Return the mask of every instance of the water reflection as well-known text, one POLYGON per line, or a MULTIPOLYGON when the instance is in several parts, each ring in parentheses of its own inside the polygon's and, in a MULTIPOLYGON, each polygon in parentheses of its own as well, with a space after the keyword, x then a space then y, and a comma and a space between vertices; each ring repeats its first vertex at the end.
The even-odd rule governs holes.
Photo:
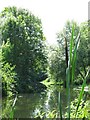
MULTIPOLYGON (((42 114, 46 116, 47 118, 48 113, 54 111, 52 110, 56 110, 57 114, 59 112, 58 105, 58 93, 57 88, 53 87, 55 88, 51 88, 50 86, 50 88, 46 90, 43 92, 36 93, 32 94, 21 94, 18 96, 18 100, 17 100, 14 112, 14 118, 35 118, 37 116, 42 114)), ((59 92, 61 92, 62 102, 61 100, 62 104, 62 107, 63 115, 66 111, 66 104, 67 106, 66 97, 66 91, 67 90, 63 89, 59 92)), ((71 101, 72 101, 76 98, 79 93, 78 91, 72 89, 71 92, 71 101)), ((8 105, 4 106, 4 110, 6 109, 5 107, 8 107, 6 106, 8 105)), ((10 101, 7 101, 9 102, 5 104, 9 104, 10 101)))
POLYGON ((50 90, 45 91, 40 93, 28 94, 20 94, 16 103, 14 115, 14 118, 31 118, 35 117, 40 114, 45 113, 47 114, 48 112, 49 110, 49 112, 53 110, 53 109, 57 109, 57 102, 58 92, 56 91, 50 90))

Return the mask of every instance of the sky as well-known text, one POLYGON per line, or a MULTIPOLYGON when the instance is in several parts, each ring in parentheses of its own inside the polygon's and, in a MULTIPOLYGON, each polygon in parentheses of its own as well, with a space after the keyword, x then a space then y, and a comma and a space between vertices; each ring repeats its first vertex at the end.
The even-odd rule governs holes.
POLYGON ((56 33, 60 32, 63 28, 67 20, 74 20, 79 24, 84 21, 88 20, 88 4, 89 0, 0 0, 0 12, 4 7, 11 6, 15 6, 19 8, 23 8, 27 9, 31 12, 36 16, 37 16, 41 19, 42 23, 43 29, 44 34, 49 45, 50 44, 56 44, 56 33))

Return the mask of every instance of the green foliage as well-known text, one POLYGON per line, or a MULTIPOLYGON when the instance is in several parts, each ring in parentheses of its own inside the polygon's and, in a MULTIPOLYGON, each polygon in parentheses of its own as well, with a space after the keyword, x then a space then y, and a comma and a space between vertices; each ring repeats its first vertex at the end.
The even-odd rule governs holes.
POLYGON ((88 69, 87 73, 84 79, 83 80, 82 88, 78 99, 78 102, 76 110, 76 114, 77 116, 77 112, 79 108, 81 101, 81 100, 83 97, 84 93, 84 89, 86 85, 87 77, 90 71, 90 69, 88 69))
MULTIPOLYGON (((55 81, 59 81, 61 80, 65 85, 65 79, 66 79, 65 75, 65 71, 67 67, 67 63, 65 53, 65 38, 67 42, 68 60, 70 57, 70 62, 74 62, 72 63, 74 67, 70 68, 73 70, 71 70, 72 74, 72 77, 70 81, 72 80, 72 82, 75 76, 75 80, 74 83, 77 84, 82 84, 83 80, 82 82, 81 76, 83 79, 86 74, 88 69, 88 68, 90 65, 90 54, 89 56, 90 50, 90 36, 88 35, 88 31, 89 27, 88 26, 88 22, 82 23, 79 27, 76 22, 72 21, 68 21, 65 26, 63 30, 61 32, 57 33, 57 38, 58 46, 51 49, 51 54, 49 59, 50 61, 50 66, 49 68, 51 76, 55 81), (74 50, 75 44, 77 48, 77 38, 78 40, 77 35, 80 39, 80 45, 77 51, 77 58, 76 55, 73 56, 75 56, 72 60, 73 55, 72 57, 71 52, 76 54, 75 50, 76 48, 74 50), (73 31, 72 32, 72 27, 75 30, 73 31), (75 59, 77 59, 76 63, 75 60, 75 59), (75 70, 75 74, 73 74, 74 72, 75 70), (71 40, 72 38, 73 40, 73 41, 71 40), (79 35, 77 34, 80 33, 79 35), (75 68, 76 65, 76 70, 75 68)), ((89 81, 89 76, 88 78, 88 83, 89 81)))
MULTIPOLYGON (((61 48, 61 53, 64 58, 65 56, 65 37, 67 40, 68 52, 68 54, 70 49, 71 51, 71 48, 69 48, 70 46, 70 42, 73 37, 72 47, 73 46, 75 45, 77 36, 80 30, 80 28, 78 24, 74 21, 67 21, 62 31, 58 32, 57 35, 57 40, 60 50, 61 48), (72 33, 72 28, 74 25, 74 33, 72 33)), ((72 50, 73 50, 74 49, 72 49, 72 50)))
MULTIPOLYGON (((59 43, 59 47, 52 47, 49 55, 49 72, 51 76, 49 76, 53 79, 52 83, 48 78, 45 82, 44 80, 44 84, 49 85, 53 83, 54 85, 56 80, 56 82, 59 81, 67 79, 66 80, 66 85, 67 103, 67 111, 66 116, 68 119, 75 118, 89 118, 89 112, 87 112, 87 106, 90 104, 84 100, 83 102, 84 92, 85 94, 84 90, 89 74, 89 64, 90 66, 89 60, 89 56, 88 51, 89 53, 89 47, 88 49, 89 43, 89 39, 87 35, 88 32, 85 29, 87 29, 87 27, 84 23, 85 26, 79 27, 78 25, 78 28, 74 22, 70 27, 71 29, 72 27, 71 31, 68 32, 71 32, 67 34, 65 33, 63 33, 63 41, 61 41, 57 42, 59 43), (82 79, 82 87, 79 95, 77 101, 75 101, 71 102, 71 88, 76 81, 80 82, 82 79), (66 37, 68 45, 68 65, 67 69, 65 63, 65 55, 64 50, 65 48, 61 45, 64 45, 64 36, 66 37), (64 69, 66 69, 66 75, 65 74, 64 69), (63 61, 64 64, 62 64, 62 62, 63 61), (63 74, 64 76, 63 78, 62 76, 63 74), (84 55, 86 56, 82 56, 84 57, 81 56, 84 55), (70 37, 71 34, 71 39, 70 37), (85 49, 86 51, 83 50, 85 49), (82 53, 81 55, 79 54, 82 53), (62 71, 61 68, 63 69, 62 71), (70 38, 70 42, 69 40, 70 38), (62 67, 60 66, 62 65, 62 67), (88 69, 88 73, 87 71, 88 69), (86 70, 86 74, 85 72, 86 70), (84 31, 83 30, 84 28, 84 31), (86 34, 85 32, 86 31, 86 34), (66 76, 66 79, 65 77, 66 76)), ((62 101, 61 96, 59 91, 59 98, 58 96, 59 101, 58 102, 60 118, 61 119, 63 118, 62 107, 62 101)), ((68 28, 67 27, 66 31, 66 33, 68 28)), ((59 39, 61 40, 61 38, 59 39)), ((90 78, 89 79, 90 81, 90 78)))
MULTIPOLYGON (((71 109, 71 115, 70 113, 71 118, 77 118, 75 117, 80 118, 89 118, 88 107, 89 102, 88 101, 86 102, 83 100, 81 100, 77 114, 77 117, 76 114, 76 108, 78 103, 78 99, 75 99, 75 100, 71 102, 71 107, 70 105, 71 109)), ((67 113, 65 116, 67 117, 67 113)))
POLYGON ((34 83, 42 80, 46 78, 46 74, 47 62, 47 58, 45 50, 45 36, 44 38, 42 27, 41 20, 36 17, 31 13, 24 9, 18 9, 15 7, 7 7, 1 12, 0 16, 0 20, 2 23, 0 26, 1 41, 5 41, 3 42, 8 46, 4 48, 3 47, 2 53, 3 51, 4 61, 5 61, 11 64, 12 66, 15 65, 15 71, 17 74, 17 79, 18 77, 17 83, 17 87, 18 91, 20 91, 24 92, 26 88, 26 92, 29 91, 29 87, 28 84, 34 83), (10 43, 9 46, 6 44, 10 43))
POLYGON ((14 118, 14 114, 15 106, 17 98, 17 95, 16 97, 11 99, 9 95, 9 98, 8 96, 5 102, 5 98, 2 105, 2 118, 8 118, 13 120, 14 118))
POLYGON ((60 47, 54 46, 56 47, 51 47, 50 50, 49 63, 49 72, 51 80, 53 80, 55 82, 61 82, 62 83, 65 79, 65 67, 66 69, 65 61, 62 55, 61 51, 62 50, 58 48, 60 47))
POLYGON ((3 96, 7 95, 5 96, 10 96, 15 93, 15 87, 16 83, 15 79, 16 73, 14 71, 14 67, 15 69, 14 65, 12 68, 9 64, 10 63, 5 63, 2 67, 0 71, 2 78, 2 94, 3 96))
MULTIPOLYGON (((77 56, 78 48, 80 41, 80 34, 78 35, 76 41, 75 46, 72 45, 74 39, 73 35, 74 37, 74 27, 72 27, 72 33, 71 38, 70 45, 69 49, 71 50, 69 50, 70 56, 68 60, 68 63, 66 71, 66 85, 67 99, 67 109, 68 107, 67 111, 68 109, 67 114, 67 118, 70 120, 71 116, 71 108, 70 103, 71 101, 70 96, 71 98, 70 91, 71 93, 70 89, 71 85, 73 85, 74 78, 75 74, 76 62, 77 58, 76 60, 77 56)), ((75 106, 77 106, 76 109, 75 113, 75 117, 76 119, 77 111, 78 111, 80 107, 81 99, 83 98, 84 92, 84 88, 86 84, 87 77, 89 73, 89 68, 88 71, 85 77, 84 78, 81 91, 79 96, 77 105, 75 106)), ((62 119, 62 113, 61 109, 62 111, 61 105, 59 105, 60 107, 60 113, 62 119)), ((61 104, 61 99, 60 102, 61 104)))
MULTIPOLYGON (((83 79, 85 75, 86 76, 88 68, 90 65, 90 60, 89 62, 90 58, 90 53, 89 55, 90 51, 90 36, 87 34, 89 34, 88 31, 88 22, 84 22, 86 23, 81 24, 80 29, 80 34, 81 32, 80 39, 80 44, 77 55, 77 59, 76 70, 76 74, 78 78, 79 74, 83 79)), ((76 79, 78 79, 77 77, 76 79)), ((89 78, 88 79, 89 81, 89 78)))
MULTIPOLYGON (((79 26, 75 23, 77 22, 71 21, 72 22, 68 21, 65 26, 63 30, 64 31, 62 31, 58 33, 57 34, 57 38, 58 46, 53 48, 51 48, 51 55, 49 59, 50 60, 50 64, 49 71, 50 69, 51 78, 55 80, 56 81, 63 81, 64 85, 66 84, 66 76, 65 78, 66 74, 66 70, 67 66, 65 52, 65 45, 66 47, 65 42, 65 38, 67 41, 67 47, 68 59, 73 57, 71 56, 72 55, 68 53, 71 53, 69 50, 73 52, 74 51, 73 47, 75 46, 77 36, 79 31, 79 26), (72 26, 74 30, 72 32, 72 26), (73 41, 71 40, 72 38, 73 40, 73 41), (70 46, 71 43, 71 48, 70 46)), ((73 68, 72 71, 74 70, 73 68)))
POLYGON ((2 53, 1 58, 1 63, 6 62, 8 62, 8 59, 10 59, 10 54, 13 48, 13 47, 10 42, 10 40, 7 40, 6 44, 3 40, 3 42, 1 48, 1 55, 2 53))
POLYGON ((40 110, 37 116, 34 118, 38 119, 42 119, 46 120, 51 118, 52 119, 56 119, 57 117, 57 115, 56 110, 51 111, 53 112, 49 112, 49 110, 46 116, 46 112, 40 113, 40 110))
POLYGON ((59 108, 60 114, 59 112, 60 116, 60 119, 62 120, 62 106, 61 99, 62 101, 61 97, 61 93, 59 92, 58 102, 59 104, 59 108))
POLYGON ((5 61, 8 57, 9 52, 10 54, 11 49, 11 45, 9 41, 8 40, 6 44, 3 43, 0 50, 0 64, 1 66, 0 73, 2 80, 2 95, 5 96, 9 96, 9 97, 13 95, 13 94, 17 92, 15 90, 16 82, 16 74, 14 70, 15 68, 15 66, 13 66, 9 63, 6 61, 5 61))
POLYGON ((75 71, 75 67, 76 63, 75 65, 76 61, 77 51, 78 50, 79 42, 80 40, 78 35, 77 40, 74 48, 72 44, 73 43, 74 37, 73 38, 74 34, 74 25, 72 28, 72 33, 70 43, 70 51, 69 49, 70 53, 70 56, 68 62, 68 66, 66 70, 66 86, 67 96, 67 100, 68 112, 67 110, 68 115, 68 119, 70 119, 70 96, 71 98, 70 91, 70 87, 73 83, 75 71))

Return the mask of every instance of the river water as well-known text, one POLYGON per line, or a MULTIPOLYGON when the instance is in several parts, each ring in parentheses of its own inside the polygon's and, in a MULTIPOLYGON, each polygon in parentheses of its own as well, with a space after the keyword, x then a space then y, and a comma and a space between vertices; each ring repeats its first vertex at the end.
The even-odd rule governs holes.
MULTIPOLYGON (((38 93, 23 94, 19 94, 18 97, 18 98, 15 105, 14 114, 14 118, 34 118, 41 115, 46 115, 44 116, 48 117, 48 114, 56 111, 56 112, 58 116, 59 111, 58 100, 58 96, 59 92, 61 93, 62 105, 62 110, 64 115, 66 111, 66 109, 67 101, 66 103, 67 98, 66 93, 66 89, 64 89, 64 88, 58 91, 57 92, 57 88, 54 87, 56 86, 52 87, 51 87, 44 91, 42 91, 38 93)), ((3 109, 4 113, 7 106, 7 109, 10 109, 10 100, 11 102, 10 98, 9 100, 4 99, 3 102, 3 109)), ((77 91, 73 89, 71 91, 71 101, 73 101, 76 97, 77 99, 77 97, 80 92, 81 91, 77 91)))

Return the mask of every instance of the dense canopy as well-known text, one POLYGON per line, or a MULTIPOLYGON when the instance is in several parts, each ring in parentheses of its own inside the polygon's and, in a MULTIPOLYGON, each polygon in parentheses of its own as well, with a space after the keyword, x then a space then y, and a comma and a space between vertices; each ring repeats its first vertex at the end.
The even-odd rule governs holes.
POLYGON ((15 7, 8 7, 10 8, 6 8, 1 12, 0 17, 0 22, 2 23, 0 26, 1 41, 3 42, 2 50, 3 60, 5 63, 7 62, 13 66, 14 64, 15 66, 15 71, 17 74, 17 84, 19 91, 22 91, 22 89, 28 91, 30 87, 31 82, 34 83, 42 80, 45 79, 46 73, 47 59, 45 51, 45 39, 42 28, 41 20, 36 17, 31 13, 28 11, 24 9, 18 9, 15 7))

